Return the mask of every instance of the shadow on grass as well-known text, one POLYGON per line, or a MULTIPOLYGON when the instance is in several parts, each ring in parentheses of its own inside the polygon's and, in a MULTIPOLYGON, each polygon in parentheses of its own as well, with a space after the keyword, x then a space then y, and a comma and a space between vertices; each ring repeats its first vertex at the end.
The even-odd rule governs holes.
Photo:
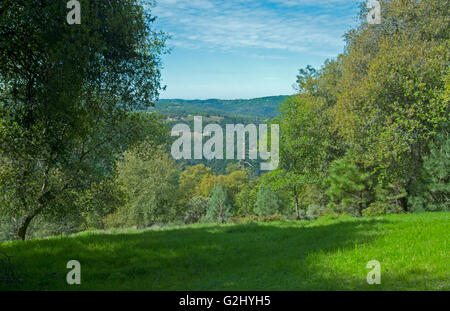
MULTIPOLYGON (((367 289, 365 274, 358 278, 350 278, 337 271, 327 271, 327 254, 334 254, 372 243, 374 239, 382 235, 380 228, 387 220, 351 220, 311 225, 305 222, 188 227, 176 229, 119 234, 90 234, 43 240, 34 240, 6 245, 0 249, 9 253, 19 273, 20 282, 0 283, 0 289, 51 290, 265 290, 316 290, 367 289), (82 268, 82 285, 70 286, 66 284, 67 262, 72 259, 79 260, 82 268)), ((367 273, 365 265, 369 259, 361 263, 363 272, 367 273)))

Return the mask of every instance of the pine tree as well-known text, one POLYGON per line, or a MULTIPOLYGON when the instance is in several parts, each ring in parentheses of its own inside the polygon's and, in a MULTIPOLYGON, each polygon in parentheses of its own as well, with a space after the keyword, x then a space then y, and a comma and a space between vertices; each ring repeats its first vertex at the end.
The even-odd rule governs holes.
POLYGON ((232 206, 229 204, 227 194, 220 182, 213 189, 211 193, 210 199, 206 216, 206 220, 212 222, 217 222, 223 223, 228 222, 232 214, 232 206))
POLYGON ((362 210, 367 207, 370 187, 371 183, 369 179, 370 175, 362 171, 354 162, 347 158, 345 158, 334 161, 330 168, 330 173, 326 182, 329 186, 326 194, 330 197, 331 201, 330 208, 336 207, 351 213, 355 216, 362 216, 362 210))
POLYGON ((279 212, 279 204, 278 199, 275 193, 265 184, 261 184, 258 191, 257 198, 255 206, 255 213, 259 216, 269 216, 275 214, 279 212))
POLYGON ((421 177, 417 184, 415 191, 415 195, 409 198, 409 203, 411 204, 414 211, 441 211, 448 211, 450 208, 449 200, 450 194, 449 171, 450 171, 450 141, 448 133, 443 133, 438 136, 435 142, 430 145, 430 155, 424 158, 421 177))

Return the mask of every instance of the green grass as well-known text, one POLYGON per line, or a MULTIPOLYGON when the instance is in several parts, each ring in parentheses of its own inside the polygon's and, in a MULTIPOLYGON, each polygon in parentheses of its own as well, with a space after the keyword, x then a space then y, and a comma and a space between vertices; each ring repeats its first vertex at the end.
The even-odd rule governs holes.
POLYGON ((17 282, 0 283, 0 289, 83 290, 449 290, 449 227, 450 213, 425 213, 406 215, 391 215, 374 218, 360 218, 322 219, 311 221, 224 225, 199 225, 161 230, 100 232, 84 232, 77 235, 21 242, 17 241, 0 244, 0 251, 11 256, 11 261, 17 282), (66 285, 67 262, 72 259, 80 260, 82 271, 82 284, 77 286, 66 285), (366 267, 367 262, 374 259, 381 263, 381 285, 367 285, 366 276, 369 271, 366 267))

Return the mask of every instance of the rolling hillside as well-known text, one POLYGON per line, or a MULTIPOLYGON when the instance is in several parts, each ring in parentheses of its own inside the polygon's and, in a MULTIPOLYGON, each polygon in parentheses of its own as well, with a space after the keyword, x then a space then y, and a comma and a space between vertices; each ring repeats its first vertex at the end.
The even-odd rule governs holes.
POLYGON ((204 100, 193 100, 171 99, 162 99, 157 102, 154 108, 151 108, 150 111, 157 111, 166 115, 175 115, 179 116, 184 115, 210 115, 236 117, 261 118, 271 118, 276 117, 279 113, 278 109, 281 103, 286 100, 289 96, 270 96, 272 97, 267 97, 244 100, 245 99, 231 100, 212 99, 204 100))

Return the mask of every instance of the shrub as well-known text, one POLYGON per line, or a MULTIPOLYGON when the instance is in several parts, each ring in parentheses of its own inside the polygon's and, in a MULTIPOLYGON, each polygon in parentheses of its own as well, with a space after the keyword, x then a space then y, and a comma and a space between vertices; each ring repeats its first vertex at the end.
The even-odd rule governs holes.
POLYGON ((112 228, 121 228, 126 226, 126 222, 124 220, 124 216, 123 218, 120 214, 119 216, 120 211, 116 211, 116 212, 110 214, 105 217, 103 221, 104 223, 105 228, 109 229, 112 228))
POLYGON ((187 202, 187 209, 184 215, 184 216, 183 220, 185 224, 191 224, 199 222, 206 215, 209 203, 209 198, 198 197, 194 197, 187 202))
POLYGON ((308 219, 315 219, 326 214, 328 212, 328 208, 325 206, 318 205, 314 204, 310 204, 307 209, 306 216, 308 219))
POLYGON ((255 215, 247 215, 249 216, 239 217, 234 217, 232 218, 232 222, 234 223, 241 224, 239 223, 246 224, 255 223, 260 221, 260 217, 259 217, 255 215))
POLYGON ((17 220, 16 222, 14 218, 3 216, 5 217, 0 217, 0 242, 3 241, 8 241, 13 240, 16 238, 16 234, 18 225, 17 220))
POLYGON ((284 215, 278 214, 274 214, 269 216, 263 217, 262 217, 261 221, 264 222, 273 222, 282 221, 286 221, 287 219, 284 215))
POLYGON ((389 209, 389 205, 387 203, 376 201, 378 202, 371 203, 367 208, 362 211, 363 216, 368 217, 373 216, 377 216, 386 214, 389 209))

